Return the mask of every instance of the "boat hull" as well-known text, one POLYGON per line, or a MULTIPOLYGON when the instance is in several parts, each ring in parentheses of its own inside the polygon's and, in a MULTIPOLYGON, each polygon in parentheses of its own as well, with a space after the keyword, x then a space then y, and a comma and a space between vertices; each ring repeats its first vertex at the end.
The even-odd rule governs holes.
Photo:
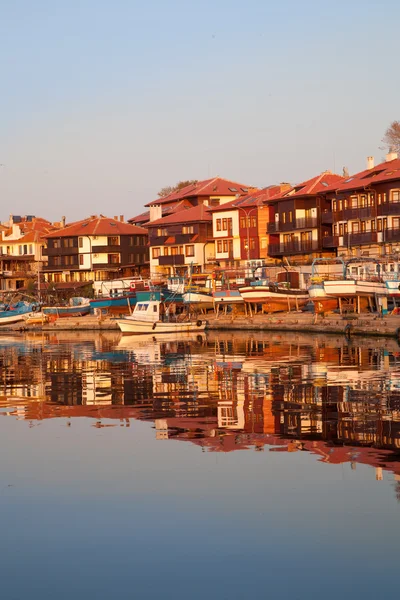
MULTIPOLYGON (((17 323, 20 321, 25 321, 31 316, 36 315, 36 313, 32 312, 28 312, 30 313, 15 314, 1 315, 0 318, 0 326, 3 325, 10 325, 13 323, 17 323)), ((8 313, 12 313, 12 311, 7 311, 8 313)))
POLYGON ((107 297, 97 298, 90 301, 90 308, 93 313, 95 308, 101 309, 106 309, 110 312, 116 311, 117 312, 131 312, 130 309, 134 308, 137 300, 136 293, 133 293, 128 295, 116 297, 107 297))
POLYGON ((69 307, 70 306, 52 307, 43 307, 42 311, 44 315, 49 316, 55 316, 59 318, 65 317, 78 316, 84 316, 90 314, 90 305, 75 306, 69 307))
POLYGON ((288 291, 284 290, 275 292, 271 291, 269 287, 257 286, 253 287, 246 287, 239 290, 245 302, 252 303, 262 304, 264 312, 279 312, 289 310, 302 308, 310 299, 308 292, 306 293, 301 290, 295 291, 288 291))
POLYGON ((183 300, 185 304, 189 304, 195 307, 202 309, 210 309, 214 307, 213 298, 210 294, 195 292, 187 292, 183 294, 183 300))
POLYGON ((180 322, 166 322, 158 321, 156 322, 136 320, 128 316, 127 318, 118 320, 117 323, 122 333, 127 334, 134 334, 138 335, 143 334, 151 334, 155 335, 168 334, 187 332, 203 331, 206 327, 206 322, 203 320, 180 322))

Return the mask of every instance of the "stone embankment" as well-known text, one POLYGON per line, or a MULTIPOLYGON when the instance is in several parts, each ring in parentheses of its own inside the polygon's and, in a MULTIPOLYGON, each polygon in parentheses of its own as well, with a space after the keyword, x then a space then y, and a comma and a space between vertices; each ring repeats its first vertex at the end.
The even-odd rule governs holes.
MULTIPOLYGON (((207 321, 209 330, 274 331, 285 332, 283 331, 341 334, 348 338, 352 336, 379 336, 394 337, 400 340, 400 315, 390 315, 384 316, 369 314, 346 316, 336 315, 322 316, 299 312, 279 313, 271 315, 237 316, 233 317, 208 315, 204 317, 207 321)), ((0 327, 0 332, 21 331, 94 331, 117 330, 119 329, 115 318, 104 318, 100 320, 92 315, 85 317, 76 317, 62 318, 49 323, 27 325, 22 322, 13 325, 0 327)))

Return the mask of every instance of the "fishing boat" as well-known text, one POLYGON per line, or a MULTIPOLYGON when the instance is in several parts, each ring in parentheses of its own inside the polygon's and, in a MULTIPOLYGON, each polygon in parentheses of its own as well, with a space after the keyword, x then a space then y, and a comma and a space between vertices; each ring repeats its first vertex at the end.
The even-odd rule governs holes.
POLYGON ((79 316, 83 316, 89 314, 90 310, 90 300, 86 298, 80 297, 72 297, 70 300, 68 305, 50 306, 46 306, 42 308, 43 314, 47 316, 55 316, 58 318, 64 317, 79 316))
POLYGON ((36 303, 30 303, 23 301, 19 301, 13 304, 2 304, 2 310, 0 310, 0 326, 11 324, 21 321, 25 321, 27 318, 35 313, 39 307, 36 303))
POLYGON ((153 335, 172 333, 195 331, 203 331, 206 326, 206 322, 200 319, 194 320, 188 319, 186 313, 176 314, 176 305, 172 302, 164 302, 161 291, 153 291, 149 292, 137 292, 137 301, 134 310, 132 314, 122 319, 116 321, 122 333, 137 334, 144 334, 153 333, 153 335))
POLYGON ((291 310, 300 310, 309 300, 309 295, 307 290, 303 290, 299 288, 299 273, 294 271, 286 271, 277 274, 277 282, 268 282, 268 280, 258 280, 254 281, 249 285, 238 289, 245 303, 262 304, 263 312, 270 313, 291 310))
POLYGON ((123 279, 119 280, 113 280, 102 282, 95 282, 94 288, 97 295, 95 298, 90 300, 90 309, 92 313, 97 313, 96 309, 100 309, 100 311, 119 315, 125 313, 130 314, 136 303, 136 293, 139 291, 149 291, 152 287, 150 281, 140 278, 132 278, 128 280, 123 279))
POLYGON ((223 290, 217 290, 212 293, 213 299, 214 304, 234 304, 243 303, 244 301, 239 289, 225 289, 223 290))

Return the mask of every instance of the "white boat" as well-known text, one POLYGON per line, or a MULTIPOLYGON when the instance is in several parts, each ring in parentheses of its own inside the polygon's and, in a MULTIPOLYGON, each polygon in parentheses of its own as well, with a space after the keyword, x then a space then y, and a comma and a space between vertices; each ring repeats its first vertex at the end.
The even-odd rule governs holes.
POLYGON ((34 313, 38 307, 35 303, 29 303, 21 301, 11 305, 3 305, 3 310, 0 311, 0 326, 5 325, 12 324, 20 321, 24 321, 31 316, 37 313, 34 313))
POLYGON ((239 288, 240 294, 245 302, 256 303, 262 304, 265 312, 276 312, 294 309, 299 309, 304 306, 310 300, 308 291, 297 289, 290 289, 283 283, 270 284, 266 285, 261 282, 256 282, 249 286, 239 288))
POLYGON ((212 293, 204 292, 188 291, 183 294, 183 299, 185 304, 189 304, 199 309, 205 309, 205 310, 213 308, 214 305, 212 293))
POLYGON ((194 320, 188 320, 184 314, 172 314, 171 308, 174 303, 167 304, 162 301, 162 296, 161 292, 138 292, 136 305, 132 314, 122 319, 116 321, 122 333, 137 334, 148 334, 150 333, 154 335, 170 333, 202 331, 206 328, 206 322, 200 319, 194 320))

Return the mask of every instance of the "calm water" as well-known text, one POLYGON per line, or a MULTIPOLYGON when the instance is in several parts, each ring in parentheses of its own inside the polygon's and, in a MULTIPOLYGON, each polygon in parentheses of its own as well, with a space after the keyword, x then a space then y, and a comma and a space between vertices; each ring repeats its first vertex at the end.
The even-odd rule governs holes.
POLYGON ((0 567, 1 599, 215 598, 220 599, 275 598, 381 598, 397 593, 400 523, 400 348, 394 340, 354 340, 349 343, 339 337, 233 333, 161 341, 106 335, 68 333, 42 336, 0 337, 0 567))

